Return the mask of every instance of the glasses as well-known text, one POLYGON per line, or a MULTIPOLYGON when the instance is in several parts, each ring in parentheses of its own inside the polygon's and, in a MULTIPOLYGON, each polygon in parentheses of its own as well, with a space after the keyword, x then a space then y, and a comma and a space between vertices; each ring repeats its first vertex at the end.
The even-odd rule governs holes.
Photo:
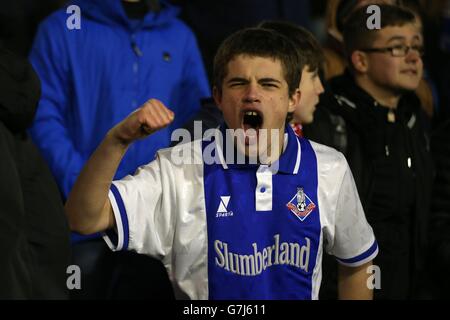
POLYGON ((421 57, 424 55, 424 50, 423 46, 415 45, 411 46, 403 45, 399 45, 395 46, 382 48, 368 48, 360 49, 361 51, 366 52, 375 52, 384 53, 388 52, 394 57, 404 57, 411 51, 415 52, 417 54, 421 57))

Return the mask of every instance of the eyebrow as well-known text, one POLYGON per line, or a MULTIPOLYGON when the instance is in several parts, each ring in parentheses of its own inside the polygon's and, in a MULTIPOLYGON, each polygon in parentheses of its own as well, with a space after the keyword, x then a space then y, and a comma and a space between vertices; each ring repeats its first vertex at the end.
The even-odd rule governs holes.
POLYGON ((262 82, 264 83, 271 82, 275 82, 281 84, 281 81, 278 80, 273 78, 262 78, 258 80, 258 82, 262 82))
MULTIPOLYGON (((228 84, 238 82, 249 82, 249 80, 244 78, 238 77, 234 77, 230 79, 226 82, 228 84)), ((267 77, 268 78, 262 78, 258 80, 258 83, 263 83, 274 82, 282 84, 280 83, 282 82, 276 79, 267 77)))
POLYGON ((237 82, 248 82, 248 80, 244 78, 236 77, 234 77, 230 79, 226 82, 227 84, 237 82))
MULTIPOLYGON (((402 40, 402 41, 406 40, 406 37, 402 36, 394 36, 390 38, 387 42, 388 43, 395 41, 399 41, 402 40)), ((421 39, 419 35, 415 35, 413 38, 413 40, 419 40, 421 39)))

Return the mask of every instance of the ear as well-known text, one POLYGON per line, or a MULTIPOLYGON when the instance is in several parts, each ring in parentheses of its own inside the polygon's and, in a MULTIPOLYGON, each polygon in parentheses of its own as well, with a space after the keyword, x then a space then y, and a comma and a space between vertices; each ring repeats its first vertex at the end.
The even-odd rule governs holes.
POLYGON ((351 54, 351 62, 355 70, 360 73, 366 73, 368 69, 368 63, 367 54, 361 51, 357 50, 351 54))
POLYGON ((216 86, 214 86, 213 89, 213 96, 215 103, 219 109, 220 110, 222 111, 221 100, 222 102, 222 96, 221 94, 216 86))
POLYGON ((289 112, 294 112, 298 105, 300 101, 301 96, 301 92, 299 88, 298 87, 289 99, 288 113, 289 112))

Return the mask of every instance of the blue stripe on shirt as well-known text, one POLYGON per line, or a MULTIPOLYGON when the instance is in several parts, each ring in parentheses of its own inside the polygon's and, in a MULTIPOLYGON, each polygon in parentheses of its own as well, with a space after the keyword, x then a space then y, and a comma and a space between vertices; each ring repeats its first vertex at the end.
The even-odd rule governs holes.
POLYGON ((123 250, 127 250, 128 249, 129 239, 129 229, 128 218, 126 212, 125 206, 119 191, 118 191, 117 187, 113 184, 111 184, 111 188, 110 188, 114 196, 119 209, 122 222, 123 232, 123 250))
POLYGON ((373 254, 377 249, 378 247, 376 240, 375 240, 371 247, 363 253, 355 257, 347 259, 342 259, 338 258, 338 260, 344 263, 349 264, 356 263, 360 261, 362 261, 373 254))

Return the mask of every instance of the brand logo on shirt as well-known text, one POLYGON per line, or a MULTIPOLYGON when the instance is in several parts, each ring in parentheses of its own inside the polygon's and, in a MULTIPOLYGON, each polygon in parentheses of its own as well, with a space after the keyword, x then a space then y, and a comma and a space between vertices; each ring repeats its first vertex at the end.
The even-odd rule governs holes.
POLYGON ((306 237, 304 243, 290 242, 281 241, 279 233, 273 236, 273 244, 262 248, 255 242, 251 244, 252 249, 245 254, 240 254, 233 252, 228 243, 218 240, 214 240, 214 248, 216 253, 215 262, 216 266, 232 273, 243 276, 255 276, 260 274, 268 268, 279 265, 287 265, 295 267, 305 272, 309 271, 309 262, 311 247, 311 240, 306 237))
POLYGON ((216 218, 226 217, 233 216, 233 211, 228 211, 227 207, 231 197, 229 196, 221 196, 221 198, 219 206, 216 214, 216 218))
POLYGON ((296 195, 286 204, 287 208, 293 213, 294 213, 297 218, 299 218, 299 220, 304 221, 310 213, 314 210, 316 206, 315 205, 307 195, 304 191, 303 187, 299 187, 298 186, 296 195))

